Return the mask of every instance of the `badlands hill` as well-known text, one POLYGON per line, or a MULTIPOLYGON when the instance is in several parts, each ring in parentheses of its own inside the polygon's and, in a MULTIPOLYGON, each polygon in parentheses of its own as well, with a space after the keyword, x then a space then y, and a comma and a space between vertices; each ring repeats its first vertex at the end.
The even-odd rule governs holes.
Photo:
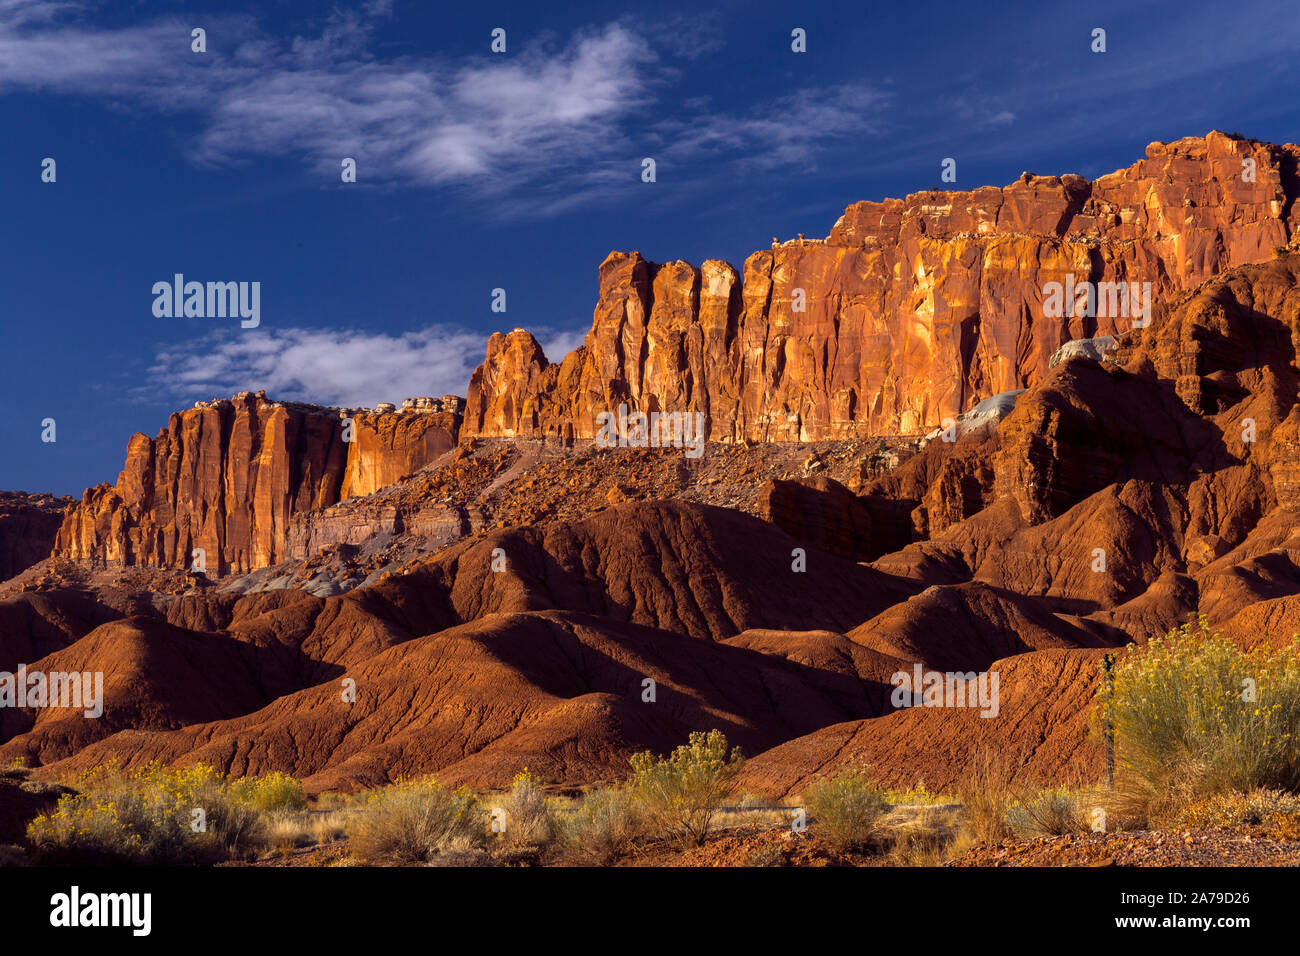
POLYGON ((1198 611, 1244 644, 1300 632, 1300 551, 1292 529, 1300 500, 1300 253, 1294 249, 1297 149, 1213 134, 1149 147, 1147 159, 1105 178, 1026 177, 1008 187, 852 205, 826 240, 788 242, 750 256, 742 273, 722 263, 653 265, 631 253, 606 260, 592 330, 584 347, 551 365, 526 331, 493 337, 463 406, 450 398, 403 409, 321 409, 246 394, 176 413, 158 437, 134 436, 119 481, 91 489, 67 512, 48 557, 0 586, 0 669, 103 670, 107 701, 99 721, 55 711, 0 711, 0 764, 21 756, 46 775, 119 761, 205 761, 236 774, 288 770, 317 791, 370 785, 425 772, 477 786, 501 786, 523 765, 558 785, 623 777, 631 752, 669 749, 693 730, 719 727, 751 757, 741 786, 775 797, 858 755, 895 783, 946 786, 981 747, 1007 754, 1027 779, 1080 780, 1100 773, 1100 752, 1087 738, 1087 711, 1105 649, 1159 635, 1198 611), (590 442, 595 414, 625 401, 635 409, 703 411, 711 440, 698 460, 676 450, 603 449, 590 442), (1001 699, 996 717, 971 709, 893 708, 889 678, 916 665, 932 671, 997 671, 1001 699), (1044 315, 1043 285, 1064 280, 1152 283, 1151 318, 1044 315), (206 553, 206 573, 190 570, 195 547, 206 553))

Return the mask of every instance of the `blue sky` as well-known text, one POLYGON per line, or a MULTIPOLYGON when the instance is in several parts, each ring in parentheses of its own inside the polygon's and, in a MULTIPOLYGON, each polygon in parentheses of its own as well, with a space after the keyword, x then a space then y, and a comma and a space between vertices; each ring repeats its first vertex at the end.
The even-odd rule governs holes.
POLYGON ((490 331, 530 327, 556 362, 589 327, 598 265, 611 249, 637 249, 653 260, 742 259, 775 237, 824 236, 847 203, 938 187, 941 159, 958 160, 958 188, 1010 182, 1023 170, 1096 176, 1140 159, 1146 143, 1223 129, 1282 143, 1297 137, 1300 11, 1269 2, 1205 3, 732 3, 588 4, 289 3, 0 2, 0 280, 4 293, 0 378, 7 414, 0 416, 0 488, 78 494, 87 485, 116 479, 130 433, 155 434, 172 410, 244 388, 266 387, 273 397, 365 406, 418 394, 462 393, 490 331), (151 286, 178 272, 197 280, 261 282, 261 326, 245 331, 232 319, 155 318, 151 286), (358 183, 339 181, 343 156, 357 158, 358 183), (1107 29, 1107 53, 1089 51, 1092 28, 1107 29), (507 314, 490 311, 492 289, 507 289, 507 314), (491 31, 506 29, 507 53, 490 53, 491 31), (191 52, 192 28, 207 30, 207 53, 191 52), (641 182, 641 159, 656 159, 657 183, 641 182), (57 420, 57 442, 41 442, 41 419, 57 420), (793 28, 807 30, 807 53, 790 51, 793 28), (57 182, 41 183, 43 158, 57 160, 57 182))

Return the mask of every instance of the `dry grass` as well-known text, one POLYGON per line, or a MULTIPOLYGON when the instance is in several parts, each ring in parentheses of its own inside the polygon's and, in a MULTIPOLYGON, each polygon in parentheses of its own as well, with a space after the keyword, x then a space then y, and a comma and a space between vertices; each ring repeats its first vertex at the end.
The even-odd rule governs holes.
POLYGON ((629 855, 638 841, 646 835, 647 826, 642 809, 630 793, 624 788, 603 788, 588 792, 570 813, 560 819, 559 830, 560 844, 564 858, 569 862, 590 865, 610 865, 629 855))
POLYGON ((346 836, 349 811, 339 810, 304 810, 273 815, 266 826, 270 844, 279 849, 307 846, 332 842, 346 836))
POLYGON ((476 797, 465 788, 452 790, 439 784, 431 777, 394 784, 371 793, 346 820, 351 853, 361 862, 426 863, 439 854, 469 851, 481 848, 486 842, 485 822, 476 797))
POLYGON ((962 853, 976 842, 968 829, 961 825, 960 817, 953 806, 928 805, 916 808, 899 819, 889 819, 897 814, 892 814, 882 822, 882 830, 891 845, 888 858, 891 865, 911 867, 941 866, 962 853))
POLYGON ((547 847, 555 840, 557 829, 556 820, 548 799, 542 790, 540 781, 525 769, 512 780, 512 785, 494 809, 499 810, 500 841, 504 846, 519 847, 547 847))
POLYGON ((966 825, 977 843, 996 843, 1011 836, 1013 832, 1008 817, 1014 804, 1011 792, 1011 773, 1005 761, 986 751, 980 751, 975 755, 955 788, 957 796, 964 809, 966 825))

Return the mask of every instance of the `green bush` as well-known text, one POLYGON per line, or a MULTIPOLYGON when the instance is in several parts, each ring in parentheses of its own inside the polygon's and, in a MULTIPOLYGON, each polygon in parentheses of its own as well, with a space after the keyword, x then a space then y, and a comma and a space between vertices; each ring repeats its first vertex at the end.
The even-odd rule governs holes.
POLYGON ((1150 822, 1162 821, 1186 806, 1216 794, 1262 789, 1295 792, 1300 786, 1300 647, 1296 641, 1279 650, 1261 646, 1247 652, 1210 630, 1204 617, 1144 646, 1120 654, 1112 670, 1112 689, 1100 688, 1101 717, 1113 726, 1119 786, 1131 804, 1143 811, 1150 822))
POLYGON ((886 792, 872 781, 865 767, 849 766, 840 769, 833 777, 818 780, 809 787, 804 796, 804 801, 812 821, 831 844, 841 850, 857 849, 863 847, 877 831, 877 825, 891 807, 886 792))
POLYGON ((719 730, 707 732, 692 732, 688 744, 680 746, 666 759, 659 759, 648 751, 635 755, 631 761, 633 772, 630 791, 642 806, 650 823, 664 836, 675 838, 685 843, 702 844, 712 821, 731 784, 743 765, 743 759, 737 749, 728 756, 727 740, 719 730))
POLYGON ((352 854, 363 862, 422 863, 441 853, 462 852, 482 848, 486 842, 486 827, 482 811, 474 794, 466 788, 450 789, 429 778, 400 782, 371 793, 349 819, 347 829, 352 854))

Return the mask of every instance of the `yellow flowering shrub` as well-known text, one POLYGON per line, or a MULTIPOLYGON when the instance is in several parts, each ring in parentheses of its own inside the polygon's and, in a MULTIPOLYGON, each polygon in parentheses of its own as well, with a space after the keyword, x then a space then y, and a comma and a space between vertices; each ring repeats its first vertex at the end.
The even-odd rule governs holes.
POLYGON ((113 762, 85 773, 72 782, 79 792, 62 797, 55 809, 32 820, 26 838, 38 860, 45 863, 169 865, 212 862, 223 858, 248 856, 265 844, 265 813, 278 808, 296 807, 302 796, 301 783, 286 775, 274 774, 261 778, 230 778, 202 762, 174 769, 155 762, 128 773, 113 762))
POLYGON ((1117 656, 1109 691, 1104 680, 1100 690, 1100 719, 1113 727, 1118 775, 1117 782, 1150 816, 1163 817, 1214 794, 1262 789, 1297 792, 1300 782, 1300 642, 1280 648, 1257 647, 1247 652, 1211 630, 1204 616, 1144 646, 1128 648, 1117 656))
POLYGON ((633 774, 629 790, 642 807, 649 822, 663 836, 676 838, 684 843, 702 845, 727 791, 743 766, 743 759, 738 749, 729 752, 725 734, 716 729, 708 732, 691 732, 687 744, 679 746, 666 758, 657 758, 649 750, 631 757, 633 774))

